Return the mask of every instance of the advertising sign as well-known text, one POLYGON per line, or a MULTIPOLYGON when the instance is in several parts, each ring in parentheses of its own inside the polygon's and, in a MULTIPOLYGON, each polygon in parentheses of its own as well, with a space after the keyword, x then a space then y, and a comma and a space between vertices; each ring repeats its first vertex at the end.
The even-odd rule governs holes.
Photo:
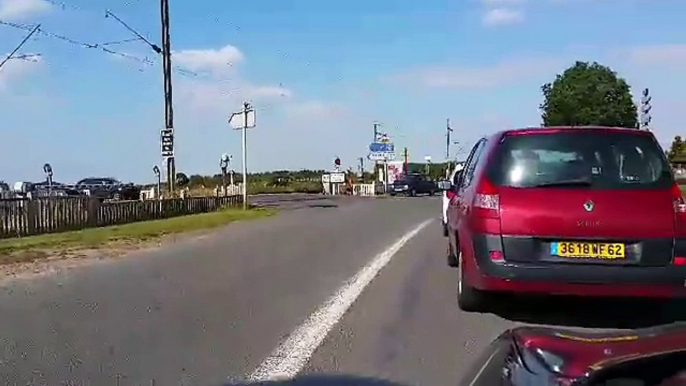
POLYGON ((388 163, 388 179, 389 179, 388 183, 391 184, 395 181, 401 179, 404 175, 404 161, 393 161, 388 163))

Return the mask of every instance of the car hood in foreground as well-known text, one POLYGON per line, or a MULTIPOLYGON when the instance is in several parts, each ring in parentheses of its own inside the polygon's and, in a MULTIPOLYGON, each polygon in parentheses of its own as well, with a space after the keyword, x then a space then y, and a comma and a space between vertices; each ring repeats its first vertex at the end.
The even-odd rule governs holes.
POLYGON ((549 367, 564 376, 573 378, 582 377, 590 372, 594 372, 622 362, 667 353, 686 352, 686 323, 680 322, 662 326, 618 332, 584 332, 562 329, 539 327, 521 327, 510 330, 505 334, 510 334, 516 343, 522 350, 527 351, 543 362, 549 367))

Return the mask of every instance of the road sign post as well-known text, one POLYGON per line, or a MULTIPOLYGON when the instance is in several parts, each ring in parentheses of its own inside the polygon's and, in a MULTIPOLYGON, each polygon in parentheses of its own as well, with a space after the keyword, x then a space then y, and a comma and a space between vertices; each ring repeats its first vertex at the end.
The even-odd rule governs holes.
POLYGON ((382 161, 384 169, 384 192, 387 192, 388 188, 388 161, 395 160, 396 156, 394 144, 391 141, 387 135, 380 135, 376 140, 369 145, 369 153, 368 158, 373 161, 382 161))
POLYGON ((255 127, 256 118, 255 111, 248 102, 244 102, 242 111, 233 113, 229 120, 230 125, 237 130, 242 130, 242 162, 243 184, 242 190, 243 202, 243 208, 247 210, 248 206, 247 187, 248 182, 247 169, 247 129, 255 127))
POLYGON ((157 181, 157 190, 156 194, 158 199, 161 199, 161 173, 159 167, 156 165, 154 165, 153 168, 153 173, 155 174, 157 181))

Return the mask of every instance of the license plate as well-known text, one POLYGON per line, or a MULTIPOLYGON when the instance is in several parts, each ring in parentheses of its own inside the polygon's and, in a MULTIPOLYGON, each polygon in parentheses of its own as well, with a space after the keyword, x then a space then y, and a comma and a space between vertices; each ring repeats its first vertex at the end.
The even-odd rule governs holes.
POLYGON ((587 258, 607 260, 621 259, 625 258, 625 245, 620 243, 597 243, 575 242, 554 242, 550 244, 550 254, 554 256, 573 258, 587 258))
POLYGON ((395 188, 395 191, 402 191, 405 189, 401 188, 395 188))

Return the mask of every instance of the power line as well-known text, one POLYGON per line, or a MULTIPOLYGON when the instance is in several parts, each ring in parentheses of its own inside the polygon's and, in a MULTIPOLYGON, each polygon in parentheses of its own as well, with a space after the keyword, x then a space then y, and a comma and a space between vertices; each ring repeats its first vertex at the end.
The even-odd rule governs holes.
POLYGON ((158 46, 149 41, 148 39, 143 36, 137 31, 131 27, 116 15, 109 10, 106 10, 105 18, 111 17, 114 19, 139 39, 143 41, 147 44, 158 54, 162 54, 162 49, 158 46))
POLYGON ((37 62, 36 58, 41 56, 41 54, 23 54, 19 55, 15 55, 10 59, 13 60, 22 60, 26 61, 37 62))
MULTIPOLYGON (((156 54, 163 55, 163 49, 156 44, 152 43, 149 39, 145 38, 142 34, 125 22, 122 18, 119 17, 111 11, 107 9, 105 16, 107 18, 111 17, 136 37, 135 39, 131 39, 131 41, 142 41, 146 43, 156 54)), ((173 72, 183 76, 192 77, 197 77, 200 75, 198 73, 193 71, 176 66, 170 64, 171 68, 173 72)))
POLYGON ((107 42, 99 44, 102 46, 114 45, 118 45, 136 41, 138 41, 141 39, 137 38, 133 38, 131 39, 127 39, 116 41, 107 42))
MULTIPOLYGON (((29 31, 35 28, 37 33, 47 37, 63 41, 70 44, 84 48, 94 49, 98 49, 106 53, 145 64, 150 65, 154 64, 154 62, 147 58, 142 58, 132 55, 112 50, 102 44, 96 43, 90 43, 78 40, 73 38, 47 31, 41 28, 23 24, 8 22, 0 20, 0 24, 9 27, 21 30, 25 30, 29 31)), ((113 42, 107 42, 111 44, 113 42)))
POLYGON ((19 44, 1 63, 0 61, 0 68, 12 58, 13 56, 31 37, 33 35, 39 30, 40 26, 40 24, 36 26, 30 31, 30 32, 19 44))

